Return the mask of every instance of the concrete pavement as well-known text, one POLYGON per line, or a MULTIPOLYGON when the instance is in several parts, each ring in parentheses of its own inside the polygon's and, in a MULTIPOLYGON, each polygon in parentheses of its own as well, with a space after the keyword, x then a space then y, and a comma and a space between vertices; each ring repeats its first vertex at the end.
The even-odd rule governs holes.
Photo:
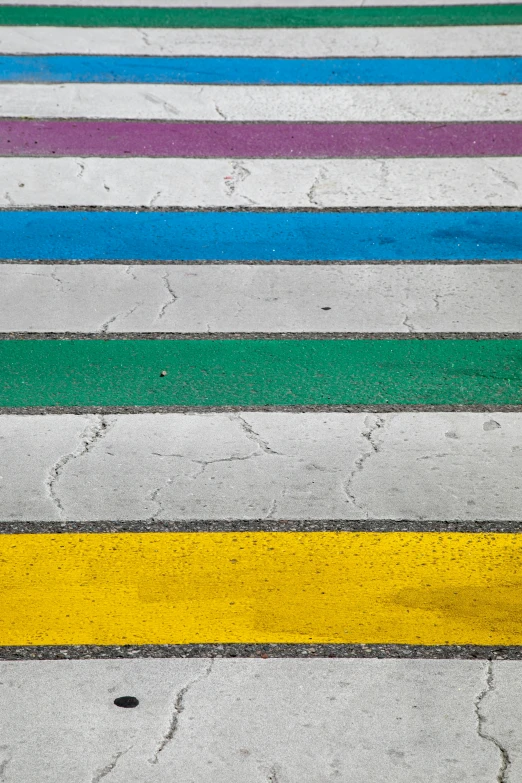
POLYGON ((522 639, 521 394, 521 4, 505 2, 376 2, 315 0, 185 0, 79 0, 19 3, 8 0, 0 9, 0 558, 0 778, 3 783, 322 783, 517 783, 522 777, 520 716, 522 639))

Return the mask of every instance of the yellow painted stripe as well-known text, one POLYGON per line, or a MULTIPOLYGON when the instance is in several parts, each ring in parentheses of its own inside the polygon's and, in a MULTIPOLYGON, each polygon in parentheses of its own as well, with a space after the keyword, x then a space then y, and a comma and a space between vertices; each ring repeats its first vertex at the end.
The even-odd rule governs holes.
POLYGON ((3 645, 250 643, 357 643, 522 645, 522 534, 319 532, 198 533, 59 534, 9 535, 0 536, 2 572, 0 639, 3 645))

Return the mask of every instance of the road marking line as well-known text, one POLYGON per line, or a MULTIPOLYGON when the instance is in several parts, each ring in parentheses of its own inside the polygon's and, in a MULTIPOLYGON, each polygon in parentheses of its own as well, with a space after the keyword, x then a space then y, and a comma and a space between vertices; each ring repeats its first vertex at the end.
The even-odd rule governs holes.
POLYGON ((202 407, 400 405, 489 406, 522 405, 522 340, 431 339, 427 340, 326 340, 322 339, 218 340, 28 340, 0 340, 0 362, 2 369, 0 407, 90 406, 94 408, 117 406, 173 406, 202 407))
POLYGON ((518 84, 522 82, 522 58, 515 57, 359 58, 354 57, 310 59, 247 57, 136 57, 121 55, 41 55, 0 55, 0 82, 50 83, 89 83, 202 84, 326 85, 441 84, 518 84))
POLYGON ((293 158, 437 157, 522 156, 522 123, 497 122, 448 123, 288 123, 190 122, 98 121, 40 120, 0 120, 0 156, 97 156, 146 157, 151 166, 150 157, 293 158))
POLYGON ((148 7, 68 6, 56 7, 39 5, 27 6, 0 5, 0 24, 32 26, 127 27, 155 28, 168 27, 197 28, 263 28, 284 27, 289 28, 312 27, 396 27, 522 24, 522 3, 507 4, 486 4, 468 7, 464 5, 373 7, 298 7, 294 8, 276 7, 211 8, 197 7, 156 8, 148 7))
POLYGON ((254 643, 345 643, 442 645, 470 644, 502 646, 522 644, 522 534, 410 533, 255 533, 213 533, 45 534, 0 536, 3 581, 0 635, 3 645, 254 643))
POLYGON ((148 211, 5 211, 0 211, 0 258, 7 260, 148 261, 415 261, 437 260, 442 261, 507 261, 522 259, 522 211, 329 212, 325 211, 276 212, 148 211))

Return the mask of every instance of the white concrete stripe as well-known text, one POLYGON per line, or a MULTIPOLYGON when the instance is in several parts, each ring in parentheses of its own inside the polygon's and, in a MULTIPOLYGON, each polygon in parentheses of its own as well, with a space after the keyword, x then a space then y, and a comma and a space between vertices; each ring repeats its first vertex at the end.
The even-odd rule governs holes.
POLYGON ((356 413, 247 412, 111 415, 0 415, 0 507, 3 520, 149 520, 304 519, 513 520, 522 520, 522 452, 520 448, 522 413, 417 412, 376 414, 356 413))
POLYGON ((105 54, 157 56, 221 56, 296 57, 423 57, 522 56, 522 26, 501 26, 401 28, 331 28, 293 29, 290 34, 287 29, 160 29, 107 28, 0 27, 0 54, 105 54))
POLYGON ((232 206, 288 208, 303 207, 315 209, 345 207, 522 207, 522 158, 444 158, 313 160, 259 159, 255 160, 111 158, 8 158, 0 158, 0 179, 9 184, 0 196, 0 207, 73 206, 214 208, 232 206))
POLYGON ((117 84, 0 84, 0 117, 25 116, 35 118, 97 118, 235 121, 494 121, 522 121, 522 85, 380 86, 220 86, 117 84))
POLYGON ((0 332, 58 332, 111 333, 136 332, 214 333, 387 332, 492 332, 511 333, 522 332, 522 265, 441 265, 281 266, 269 267, 242 265, 206 266, 36 265, 0 264, 0 332))
POLYGON ((248 781, 329 781, 337 778, 345 783, 359 783, 363 769, 365 780, 375 783, 399 780, 403 783, 488 783, 494 780, 500 764, 498 747, 478 733, 474 702, 490 736, 509 751, 514 782, 522 776, 520 753, 522 746, 522 661, 496 661, 491 666, 494 687, 486 683, 489 662, 469 660, 217 659, 11 661, 0 664, 2 705, 9 718, 3 730, 2 760, 6 760, 6 783, 70 783, 74 780, 101 780, 108 765, 112 764, 114 781, 148 781, 156 783, 244 783, 248 781), (137 709, 123 710, 112 704, 115 697, 133 695, 141 701, 137 709), (164 738, 178 713, 181 698, 183 710, 172 743, 164 738))

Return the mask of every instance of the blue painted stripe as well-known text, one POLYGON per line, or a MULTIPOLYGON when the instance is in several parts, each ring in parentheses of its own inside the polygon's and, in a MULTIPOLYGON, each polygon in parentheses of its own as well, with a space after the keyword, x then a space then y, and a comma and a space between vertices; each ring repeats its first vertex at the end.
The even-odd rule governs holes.
POLYGON ((253 84, 494 84, 522 83, 522 57, 454 58, 346 58, 302 59, 226 57, 158 57, 53 55, 49 56, 0 56, 0 81, 9 82, 17 81, 50 83, 55 82, 142 83, 253 84))
POLYGON ((198 261, 249 261, 300 260, 304 261, 471 260, 522 260, 522 211, 400 212, 207 212, 20 211, 0 211, 0 258, 17 260, 198 261))

